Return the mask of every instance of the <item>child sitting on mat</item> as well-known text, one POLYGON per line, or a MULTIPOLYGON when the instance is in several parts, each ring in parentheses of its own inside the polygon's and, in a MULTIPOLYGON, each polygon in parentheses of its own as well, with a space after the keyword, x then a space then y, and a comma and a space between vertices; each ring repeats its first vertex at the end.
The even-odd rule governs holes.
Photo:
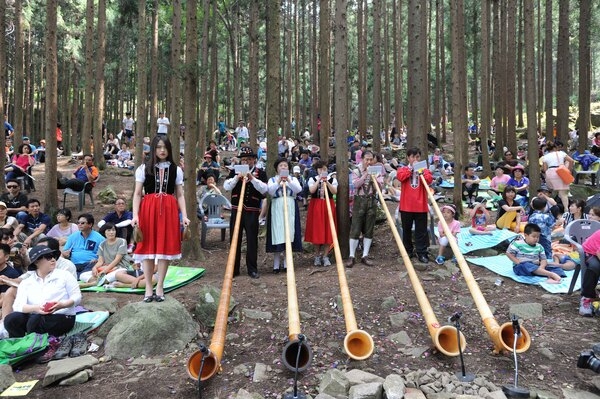
POLYGON ((521 276, 543 276, 548 277, 547 283, 560 283, 562 277, 567 277, 562 269, 557 267, 549 266, 546 257, 543 246, 538 243, 540 236, 541 230, 539 226, 533 223, 528 223, 524 229, 524 240, 518 239, 514 240, 509 246, 507 253, 508 258, 513 262, 513 270, 516 275, 521 276))
MULTIPOLYGON (((461 226, 459 221, 454 218, 456 211, 454 205, 444 205, 441 210, 444 220, 448 226, 449 229, 456 239, 460 232, 461 226)), ((445 234, 441 220, 438 224, 438 231, 440 236, 439 241, 439 250, 438 255, 435 261, 439 265, 443 265, 446 259, 443 255, 445 248, 449 245, 449 241, 445 234)))
POLYGON ((477 197, 472 209, 470 210, 471 226, 469 230, 470 233, 476 235, 480 235, 484 234, 491 235, 496 228, 497 227, 493 224, 488 225, 488 221, 490 220, 490 214, 486 207, 487 203, 486 199, 482 197, 477 197))

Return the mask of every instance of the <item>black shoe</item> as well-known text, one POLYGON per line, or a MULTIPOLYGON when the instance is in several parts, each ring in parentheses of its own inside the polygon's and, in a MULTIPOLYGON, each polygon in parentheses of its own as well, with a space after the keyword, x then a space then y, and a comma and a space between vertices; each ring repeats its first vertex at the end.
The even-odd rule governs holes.
POLYGON ((409 253, 408 257, 409 255, 409 259, 413 259, 417 257, 416 253, 414 252, 409 252, 408 255, 409 253))
POLYGON ((352 268, 354 266, 355 262, 355 258, 353 257, 349 257, 348 261, 345 264, 346 267, 348 268, 352 268))
POLYGON ((259 274, 257 272, 253 272, 249 274, 250 277, 254 279, 258 279, 259 278, 259 274))
POLYGON ((238 271, 234 271, 233 276, 234 277, 236 277, 240 275, 240 272, 238 271))
POLYGON ((280 269, 273 269, 273 274, 279 274, 280 273, 280 269))
POLYGON ((87 350, 87 341, 86 337, 83 333, 79 333, 72 336, 72 340, 73 342, 71 350, 68 357, 78 357, 86 354, 87 350))
POLYGON ((426 263, 425 264, 429 262, 429 260, 427 256, 428 255, 421 254, 423 255, 418 255, 418 261, 422 263, 426 263))

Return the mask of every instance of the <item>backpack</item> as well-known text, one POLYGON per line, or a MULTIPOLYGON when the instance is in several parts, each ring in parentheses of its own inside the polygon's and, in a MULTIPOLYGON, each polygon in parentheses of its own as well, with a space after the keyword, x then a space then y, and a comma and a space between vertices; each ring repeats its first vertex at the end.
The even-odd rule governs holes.
POLYGON ((4 339, 0 340, 0 364, 8 364, 12 366, 22 363, 27 360, 36 357, 49 346, 48 338, 48 334, 31 333, 23 337, 4 339))

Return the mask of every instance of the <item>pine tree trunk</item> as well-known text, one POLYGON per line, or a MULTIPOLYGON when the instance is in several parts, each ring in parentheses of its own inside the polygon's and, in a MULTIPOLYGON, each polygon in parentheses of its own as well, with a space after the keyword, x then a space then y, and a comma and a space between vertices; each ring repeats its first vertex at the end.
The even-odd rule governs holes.
POLYGON ((181 83, 183 78, 182 61, 182 22, 183 18, 182 11, 182 0, 173 0, 172 36, 171 41, 171 56, 170 63, 172 73, 170 77, 170 85, 169 90, 170 100, 169 102, 171 109, 165 111, 165 115, 169 115, 169 119, 171 124, 170 130, 171 130, 170 138, 173 148, 180 148, 180 126, 182 122, 181 83))
POLYGON ((267 174, 270 176, 275 175, 272 161, 277 159, 277 128, 279 124, 281 90, 280 59, 280 37, 279 33, 280 27, 279 0, 267 0, 266 4, 267 8, 267 25, 268 27, 266 35, 267 54, 266 77, 267 75, 266 88, 267 122, 268 144, 268 154, 267 159, 271 160, 267 168, 267 174))
MULTIPOLYGON (((135 126, 135 140, 138 144, 143 142, 143 138, 147 130, 148 121, 147 116, 147 50, 146 25, 146 0, 138 0, 138 12, 137 53, 137 63, 136 67, 137 77, 137 115, 133 116, 136 121, 135 126)), ((135 152, 135 160, 143 160, 143 145, 136 145, 135 152)))
POLYGON ((83 107, 83 128, 80 133, 81 143, 81 149, 84 154, 91 154, 92 144, 94 109, 94 36, 94 11, 95 9, 94 0, 87 0, 86 9, 86 26, 85 71, 85 91, 83 107))
MULTIPOLYGON (((538 156, 536 112, 537 114, 536 97, 535 68, 535 58, 534 49, 535 45, 534 26, 534 12, 533 0, 524 0, 523 15, 524 37, 524 47, 525 59, 524 63, 525 73, 525 97, 527 112, 528 159, 537 159, 538 156)), ((540 187, 540 166, 538 162, 530 162, 529 167, 529 175, 531 188, 530 193, 536 188, 540 187)))
POLYGON ((569 39, 569 0, 559 0, 559 21, 556 62, 557 66, 556 71, 556 79, 557 83, 556 92, 556 125, 557 137, 562 143, 567 144, 568 135, 569 109, 571 73, 571 63, 569 39))
POLYGON ((373 86, 372 90, 373 98, 371 116, 372 114, 372 120, 373 150, 378 153, 381 148, 381 141, 380 134, 381 128, 382 100, 381 77, 381 26, 383 1, 374 1, 373 20, 373 40, 372 44, 373 48, 373 55, 370 63, 373 65, 373 86))
POLYGON ((260 91, 259 76, 259 45, 260 47, 258 25, 259 20, 260 0, 252 0, 250 6, 250 18, 248 23, 249 49, 248 59, 249 67, 248 81, 249 85, 249 106, 248 125, 254 128, 250 129, 250 144, 256 151, 256 140, 259 124, 259 108, 260 100, 259 95, 260 91))
POLYGON ((578 148, 580 152, 584 151, 588 144, 588 134, 590 126, 590 110, 591 78, 590 28, 592 11, 590 1, 580 0, 579 31, 579 81, 578 98, 579 116, 577 125, 579 136, 578 148))
MULTIPOLYGON (((358 130, 363 137, 365 135, 367 128, 367 108, 366 77, 368 70, 367 66, 359 65, 358 70, 358 130)), ((367 14, 368 15, 367 9, 368 5, 366 0, 358 0, 357 25, 357 36, 358 60, 367 60, 366 47, 367 14)))
MULTIPOLYGON (((57 0, 48 0, 46 4, 46 20, 45 45, 46 49, 45 62, 45 70, 46 74, 45 78, 46 88, 45 92, 46 102, 46 126, 45 137, 47 145, 46 148, 46 161, 44 165, 44 170, 48 183, 57 182, 57 163, 56 130, 58 103, 57 88, 58 82, 57 49, 57 0)), ((53 214, 58 209, 57 192, 57 188, 56 184, 45 184, 45 191, 44 212, 48 214, 53 214)))
POLYGON ((505 81, 506 93, 506 105, 505 112, 506 118, 507 144, 508 148, 516 152, 517 148, 516 131, 516 105, 515 101, 516 95, 516 83, 515 79, 516 73, 516 67, 515 62, 517 58, 516 55, 516 1, 511 1, 506 3, 507 10, 506 17, 507 15, 506 24, 507 29, 506 40, 506 77, 505 81))
POLYGON ((425 153, 427 152, 427 145, 426 134, 430 131, 429 116, 429 91, 427 85, 427 57, 423 57, 427 50, 427 36, 426 32, 427 12, 427 1, 423 0, 409 0, 408 5, 408 53, 412 55, 408 59, 408 108, 407 122, 408 126, 407 139, 409 143, 419 148, 425 153))
POLYGON ((94 135, 93 136, 95 165, 104 170, 105 162, 103 152, 103 141, 104 143, 103 131, 105 96, 105 84, 104 75, 106 40, 106 0, 98 0, 98 18, 97 33, 96 56, 96 76, 95 80, 96 86, 95 101, 94 135))
MULTIPOLYGON (((151 74, 150 83, 150 107, 149 111, 150 115, 150 132, 152 132, 152 137, 158 130, 157 120, 158 118, 158 86, 159 82, 158 69, 158 62, 150 62, 150 76, 151 74)), ((159 40, 158 11, 159 4, 158 0, 153 0, 152 11, 152 32, 151 55, 151 60, 158 60, 159 58, 158 52, 159 40)), ((171 136, 173 131, 171 127, 169 127, 169 139, 171 136)))
POLYGON ((545 135, 550 141, 553 136, 554 119, 553 112, 553 97, 554 93, 553 86, 553 47, 552 43, 553 39, 552 0, 546 0, 545 15, 545 44, 544 48, 545 60, 545 77, 544 81, 545 91, 545 114, 546 120, 545 135))
MULTIPOLYGON (((14 129, 14 134, 13 143, 15 149, 22 143, 22 138, 24 134, 24 115, 26 111, 24 103, 24 58, 23 13, 21 0, 14 3, 15 9, 15 50, 14 73, 15 82, 14 87, 14 115, 12 119, 12 124, 14 129)), ((9 122, 11 120, 9 114, 9 122)))
POLYGON ((319 100, 319 111, 321 122, 321 126, 314 141, 319 143, 319 146, 326 152, 328 148, 328 136, 331 129, 331 117, 330 84, 330 67, 331 63, 330 54, 330 46, 331 48, 330 37, 331 33, 329 0, 320 0, 319 17, 319 88, 318 96, 319 100))
POLYGON ((491 74, 490 63, 490 2, 487 0, 481 1, 481 72, 480 76, 481 98, 481 116, 480 133, 483 152, 482 157, 484 171, 484 175, 490 168, 490 162, 487 142, 491 137, 491 117, 492 113, 491 106, 491 93, 490 78, 491 74))
MULTIPOLYGON (((334 124, 337 134, 336 159, 337 170, 343 171, 348 170, 347 148, 344 144, 347 139, 346 130, 350 128, 347 124, 348 117, 345 113, 348 109, 347 98, 348 87, 347 60, 348 56, 347 51, 348 46, 347 27, 347 0, 335 0, 335 14, 333 27, 334 31, 335 54, 334 63, 334 97, 335 119, 334 124)), ((338 186, 336 207, 338 239, 340 250, 343 256, 347 256, 349 249, 349 237, 350 225, 348 216, 349 212, 348 196, 349 190, 349 178, 348 173, 338 174, 338 186)))

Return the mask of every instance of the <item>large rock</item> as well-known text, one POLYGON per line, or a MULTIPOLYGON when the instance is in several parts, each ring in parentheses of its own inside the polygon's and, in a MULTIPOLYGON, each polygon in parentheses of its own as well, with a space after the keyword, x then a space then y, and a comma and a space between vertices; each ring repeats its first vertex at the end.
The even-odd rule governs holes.
POLYGON ((118 303, 117 298, 114 298, 96 295, 91 293, 86 295, 84 300, 84 304, 86 308, 92 311, 107 311, 112 314, 116 312, 118 303))
POLYGON ((47 386, 55 382, 74 375, 84 370, 93 368, 91 366, 98 364, 98 359, 90 355, 79 356, 81 357, 67 358, 62 360, 52 361, 48 364, 48 371, 44 377, 42 385, 47 386))
POLYGON ((3 391, 10 386, 15 382, 16 382, 11 366, 6 364, 2 364, 1 366, 0 364, 0 392, 3 391))
POLYGON ((366 383, 352 386, 349 391, 349 399, 382 399, 382 382, 373 382, 371 383, 366 383))
POLYGON ((404 398, 406 388, 403 379, 400 375, 396 374, 389 374, 385 379, 383 385, 383 389, 385 393, 385 397, 388 399, 400 399, 404 398))
POLYGON ((324 373, 321 380, 318 390, 320 394, 326 394, 335 398, 340 399, 346 399, 348 396, 348 391, 350 384, 344 373, 341 371, 336 369, 332 369, 324 373))
MULTIPOLYGON (((213 286, 205 285, 199 289, 199 301, 195 308, 195 313, 198 320, 202 320, 203 325, 214 327, 214 323, 220 299, 221 290, 213 286)), ((236 305, 235 299, 231 296, 230 297, 228 312, 231 312, 236 305)))
POLYGON ((100 336, 105 337, 105 353, 117 359, 127 359, 133 357, 163 355, 178 350, 183 350, 186 346, 197 334, 198 328, 191 316, 182 304, 168 295, 165 302, 157 303, 149 303, 137 302, 126 305, 111 317, 99 331, 100 336))
POLYGON ((383 383, 384 379, 381 377, 371 373, 369 373, 359 369, 353 369, 345 373, 348 380, 351 386, 356 385, 375 382, 379 383, 383 383))

